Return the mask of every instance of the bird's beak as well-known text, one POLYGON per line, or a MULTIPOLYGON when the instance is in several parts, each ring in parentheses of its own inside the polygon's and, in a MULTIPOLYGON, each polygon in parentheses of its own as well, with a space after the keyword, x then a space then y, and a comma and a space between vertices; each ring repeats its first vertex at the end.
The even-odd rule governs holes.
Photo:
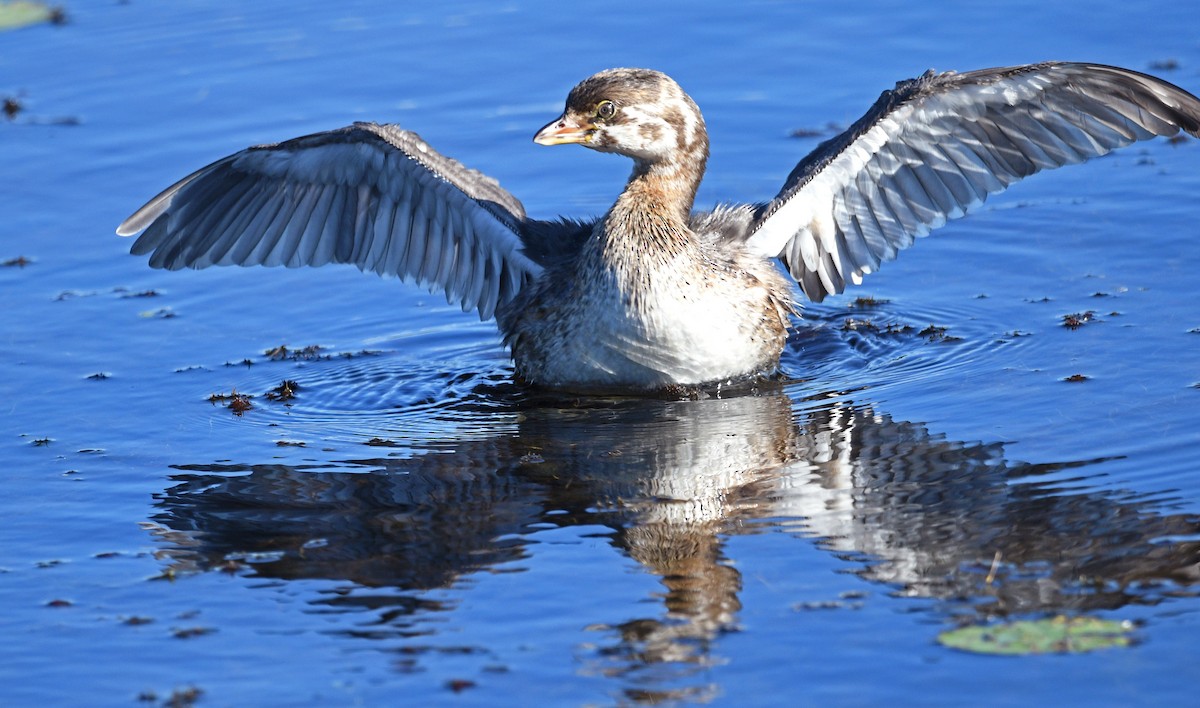
POLYGON ((543 145, 554 145, 578 143, 586 143, 595 128, 590 121, 582 124, 577 120, 564 114, 543 127, 533 138, 534 142, 543 145))

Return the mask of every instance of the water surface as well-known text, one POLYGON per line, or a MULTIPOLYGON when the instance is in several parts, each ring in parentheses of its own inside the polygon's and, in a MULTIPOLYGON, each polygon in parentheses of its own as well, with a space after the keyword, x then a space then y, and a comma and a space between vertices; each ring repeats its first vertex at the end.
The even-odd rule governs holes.
POLYGON ((619 190, 629 165, 611 156, 529 143, 577 80, 607 65, 646 65, 672 73, 704 109, 715 151, 698 203, 769 199, 794 163, 820 139, 788 136, 850 123, 891 83, 932 68, 967 69, 1055 58, 1092 60, 1156 72, 1194 92, 1200 88, 1200 19, 1167 3, 1107 6, 1080 2, 953 6, 608 3, 579 14, 549 2, 445 3, 435 10, 371 3, 79 3, 68 24, 0 34, 0 95, 19 97, 25 110, 0 126, 0 259, 31 262, 0 268, 4 475, 0 476, 1 704, 127 705, 194 686, 209 705, 412 704, 966 704, 1191 702, 1196 678, 1200 544, 1200 322, 1197 238, 1200 144, 1154 141, 1067 171, 1037 176, 938 232, 848 294, 810 308, 789 342, 781 381, 747 395, 694 401, 573 399, 518 389, 494 328, 416 288, 342 269, 152 272, 111 230, 144 200, 189 171, 239 148, 369 119, 402 123, 441 150, 499 178, 535 216, 600 214, 619 190), (1135 646, 1088 655, 991 659, 941 648, 937 634, 958 625, 1065 615, 1135 621, 1135 646), (241 417, 208 397, 236 392, 254 396, 241 417), (287 402, 266 397, 286 379, 299 387, 287 402), (1070 329, 1063 316, 1092 312, 1085 325, 1070 329))

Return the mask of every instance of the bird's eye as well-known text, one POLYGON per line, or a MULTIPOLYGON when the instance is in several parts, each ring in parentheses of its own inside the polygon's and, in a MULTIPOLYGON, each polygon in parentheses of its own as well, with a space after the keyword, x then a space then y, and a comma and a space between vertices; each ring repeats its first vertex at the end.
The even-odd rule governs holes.
POLYGON ((596 105, 595 115, 600 118, 606 120, 611 118, 615 115, 616 107, 610 100, 603 100, 596 105))

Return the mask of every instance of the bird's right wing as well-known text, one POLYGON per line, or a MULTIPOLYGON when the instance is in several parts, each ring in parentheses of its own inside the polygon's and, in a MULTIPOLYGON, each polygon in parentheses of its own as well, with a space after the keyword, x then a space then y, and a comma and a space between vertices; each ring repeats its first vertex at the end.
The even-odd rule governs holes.
POLYGON ((926 74, 884 93, 868 113, 846 131, 821 145, 796 166, 778 196, 764 208, 745 245, 764 257, 781 257, 810 300, 818 301, 875 270, 919 237, 983 202, 985 198, 1038 171, 1084 161, 1139 140, 1185 131, 1200 135, 1200 100, 1183 89, 1145 74, 1103 65, 1054 62, 963 73, 926 74))
POLYGON ((208 165, 168 188, 124 221, 116 233, 128 236, 144 231, 131 248, 132 254, 149 254, 152 267, 174 269, 229 265, 304 266, 345 262, 378 274, 398 276, 446 293, 447 300, 487 319, 543 268, 523 251, 522 233, 527 223, 522 205, 493 179, 436 152, 415 134, 393 125, 357 123, 352 126, 274 144, 249 148, 208 165))

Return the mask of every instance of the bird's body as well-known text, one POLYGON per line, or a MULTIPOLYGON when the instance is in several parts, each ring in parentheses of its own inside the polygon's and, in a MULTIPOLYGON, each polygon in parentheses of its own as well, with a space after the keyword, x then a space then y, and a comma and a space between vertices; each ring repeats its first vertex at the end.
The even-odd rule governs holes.
POLYGON ((1048 63, 959 74, 927 74, 889 90, 861 120, 799 162, 774 200, 695 213, 692 206, 708 157, 708 136, 698 107, 669 76, 645 69, 613 69, 594 75, 571 90, 563 115, 534 136, 542 144, 574 143, 631 157, 635 168, 624 191, 604 217, 585 222, 533 220, 499 183, 435 152, 415 135, 394 126, 366 124, 242 151, 198 171, 165 191, 123 223, 118 233, 145 231, 132 248, 160 268, 203 267, 216 264, 313 265, 336 261, 421 282, 486 319, 494 314, 522 379, 537 385, 573 391, 648 391, 717 384, 774 371, 797 305, 781 263, 812 300, 841 291, 921 236, 1028 174, 1094 157, 1136 140, 1179 132, 1200 133, 1200 100, 1180 88, 1137 72, 1097 65, 1048 63))
POLYGON ((573 390, 603 390, 617 388, 652 390, 671 386, 714 383, 772 371, 777 365, 793 309, 791 297, 793 287, 772 263, 743 251, 721 247, 713 232, 695 231, 685 222, 609 227, 627 217, 618 206, 596 227, 597 235, 587 240, 576 257, 551 269, 496 312, 521 377, 534 382, 568 382, 573 390), (633 233, 656 235, 649 242, 625 243, 633 233))

